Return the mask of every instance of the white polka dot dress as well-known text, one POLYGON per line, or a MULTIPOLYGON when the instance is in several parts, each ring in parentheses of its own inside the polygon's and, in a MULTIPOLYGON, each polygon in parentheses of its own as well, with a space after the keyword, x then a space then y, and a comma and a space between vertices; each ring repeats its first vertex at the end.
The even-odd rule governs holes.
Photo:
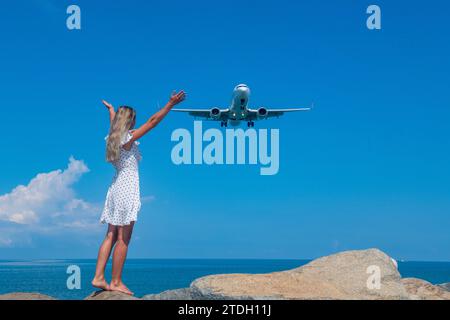
MULTIPOLYGON (((135 141, 129 151, 121 147, 119 159, 112 163, 116 170, 116 173, 108 190, 104 207, 101 219, 101 223, 107 223, 116 226, 123 226, 130 225, 133 221, 137 221, 137 217, 141 207, 139 178, 138 163, 142 158, 138 147, 139 142, 135 141)), ((121 146, 129 142, 132 136, 129 131, 122 141, 121 146)), ((105 139, 107 141, 108 135, 105 139)))

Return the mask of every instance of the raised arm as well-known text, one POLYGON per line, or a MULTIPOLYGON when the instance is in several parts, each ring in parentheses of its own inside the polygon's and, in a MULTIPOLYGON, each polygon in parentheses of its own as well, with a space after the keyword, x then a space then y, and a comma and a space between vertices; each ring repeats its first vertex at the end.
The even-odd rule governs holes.
POLYGON ((169 102, 160 110, 148 119, 146 123, 145 123, 133 132, 132 133, 133 137, 124 147, 125 149, 129 149, 132 143, 140 138, 146 134, 160 123, 170 111, 174 106, 180 103, 185 100, 186 96, 185 92, 183 91, 178 92, 178 93, 174 91, 171 96, 169 102))
POLYGON ((110 125, 111 125, 114 119, 115 115, 115 111, 113 106, 109 103, 104 100, 102 100, 102 102, 108 110, 109 112, 110 121, 110 125))

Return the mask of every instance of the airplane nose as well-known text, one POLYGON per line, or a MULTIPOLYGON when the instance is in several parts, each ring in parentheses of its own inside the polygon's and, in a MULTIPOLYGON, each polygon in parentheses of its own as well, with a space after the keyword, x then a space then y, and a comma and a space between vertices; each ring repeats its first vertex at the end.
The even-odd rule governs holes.
POLYGON ((241 85, 236 86, 235 91, 237 93, 244 94, 248 94, 250 91, 247 85, 243 84, 239 84, 241 85))

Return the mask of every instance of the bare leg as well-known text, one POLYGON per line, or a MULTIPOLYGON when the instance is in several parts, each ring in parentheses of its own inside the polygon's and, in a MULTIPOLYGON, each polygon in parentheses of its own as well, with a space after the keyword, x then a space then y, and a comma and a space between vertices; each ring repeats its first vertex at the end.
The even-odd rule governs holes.
POLYGON ((129 226, 117 227, 118 230, 117 235, 117 241, 114 249, 113 258, 112 279, 110 287, 110 290, 119 291, 130 295, 134 294, 126 287, 122 281, 122 272, 126 257, 127 256, 128 246, 130 242, 133 229, 134 225, 133 221, 129 226))
POLYGON ((91 283, 94 287, 105 290, 109 290, 109 286, 105 279, 104 272, 105 274, 105 268, 110 256, 113 247, 116 242, 117 238, 117 234, 118 232, 117 227, 108 224, 108 228, 106 236, 99 250, 97 260, 95 276, 91 283))

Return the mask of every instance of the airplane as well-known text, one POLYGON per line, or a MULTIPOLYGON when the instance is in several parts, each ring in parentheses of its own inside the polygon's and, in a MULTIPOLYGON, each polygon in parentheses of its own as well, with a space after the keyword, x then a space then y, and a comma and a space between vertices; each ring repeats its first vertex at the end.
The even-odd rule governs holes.
POLYGON ((250 94, 250 88, 245 84, 239 84, 234 88, 232 101, 229 108, 223 109, 216 107, 209 109, 171 109, 175 112, 185 112, 192 116, 206 118, 206 120, 221 121, 221 127, 227 127, 229 122, 232 126, 236 126, 240 125, 241 121, 247 121, 248 127, 254 127, 254 121, 266 119, 272 117, 277 117, 281 116, 285 113, 300 111, 308 111, 312 109, 312 107, 288 109, 268 109, 264 107, 261 107, 257 109, 250 109, 248 105, 250 94))

